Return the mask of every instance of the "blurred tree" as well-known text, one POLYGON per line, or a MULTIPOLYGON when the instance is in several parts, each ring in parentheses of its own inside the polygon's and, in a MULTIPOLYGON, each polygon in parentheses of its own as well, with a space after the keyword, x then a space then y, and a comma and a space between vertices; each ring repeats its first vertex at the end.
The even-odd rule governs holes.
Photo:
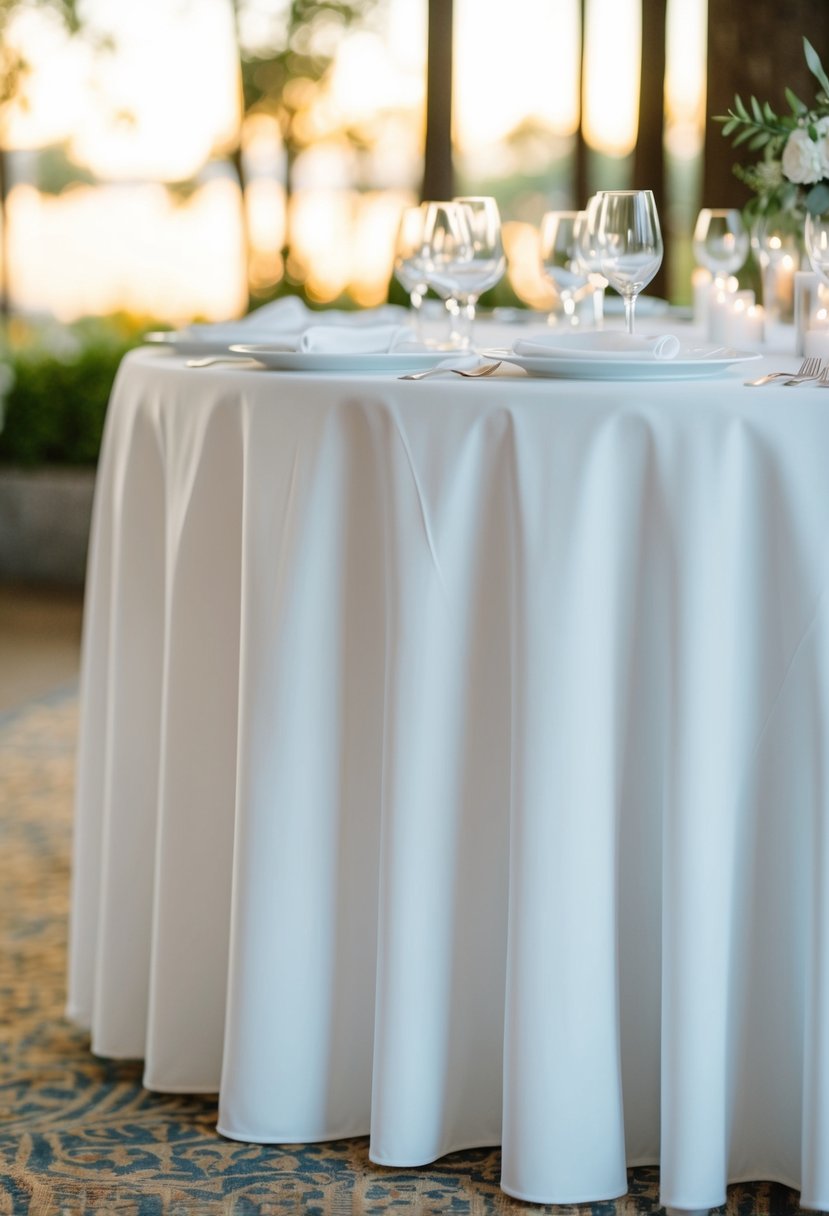
POLYGON ((299 154, 312 140, 303 120, 329 79, 341 37, 346 30, 365 21, 379 0, 281 0, 264 6, 256 0, 231 0, 241 73, 243 101, 238 138, 230 154, 241 190, 245 254, 249 265, 250 243, 245 214, 247 179, 243 151, 244 122, 250 115, 267 114, 277 121, 284 150, 283 186, 285 197, 285 226, 282 255, 286 276, 290 277, 289 257, 291 249, 290 215, 295 163, 299 154))
POLYGON ((14 24, 24 13, 36 11, 56 19, 68 35, 74 36, 85 31, 77 0, 0 0, 0 316, 4 321, 8 319, 10 307, 9 259, 9 239, 7 217, 7 203, 10 186, 9 163, 9 123, 14 107, 26 107, 25 87, 30 68, 22 45, 14 36, 14 24))
POLYGON ((43 194, 58 195, 75 185, 94 185, 97 180, 94 174, 87 168, 80 164, 72 156, 67 142, 48 145, 40 149, 38 155, 35 181, 38 191, 43 194))

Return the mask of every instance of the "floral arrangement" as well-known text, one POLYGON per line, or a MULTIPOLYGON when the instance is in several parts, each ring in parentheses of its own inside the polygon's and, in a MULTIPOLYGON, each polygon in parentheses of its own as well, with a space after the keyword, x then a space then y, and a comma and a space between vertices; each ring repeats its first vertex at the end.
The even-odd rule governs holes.
POLYGON ((768 102, 761 103, 752 95, 748 107, 738 95, 727 115, 716 116, 715 121, 723 123, 723 137, 735 136, 731 146, 745 145, 749 151, 762 151, 762 158, 750 166, 736 165, 733 172, 756 194, 744 210, 750 221, 766 216, 786 214, 802 221, 806 213, 819 214, 829 209, 829 80, 817 52, 804 36, 804 52, 807 65, 819 86, 813 106, 807 106, 787 87, 784 94, 792 113, 777 115, 768 102))

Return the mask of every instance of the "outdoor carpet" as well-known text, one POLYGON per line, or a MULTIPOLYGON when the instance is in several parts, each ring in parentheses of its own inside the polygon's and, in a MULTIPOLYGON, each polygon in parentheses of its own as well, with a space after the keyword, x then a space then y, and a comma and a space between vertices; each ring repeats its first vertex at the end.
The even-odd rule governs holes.
MULTIPOLYGON (((226 1141, 215 1131, 216 1097, 158 1095, 141 1088, 141 1063, 110 1062, 91 1055, 87 1036, 64 1019, 67 921, 77 703, 74 690, 66 690, 0 718, 0 1215, 73 1216, 78 1212, 158 1216, 188 1213, 278 1216, 303 1212, 316 1216, 360 1216, 364 1213, 452 1214, 456 1216, 553 1213, 557 1216, 631 1216, 659 1212, 657 1168, 631 1169, 628 1195, 615 1202, 549 1207, 515 1202, 499 1190, 500 1157, 498 1148, 467 1150, 420 1169, 385 1169, 368 1161, 368 1138, 297 1146, 257 1146, 226 1141)), ((730 1187, 727 1206, 716 1210, 731 1216, 786 1216, 800 1211, 796 1193, 765 1183, 730 1187)))

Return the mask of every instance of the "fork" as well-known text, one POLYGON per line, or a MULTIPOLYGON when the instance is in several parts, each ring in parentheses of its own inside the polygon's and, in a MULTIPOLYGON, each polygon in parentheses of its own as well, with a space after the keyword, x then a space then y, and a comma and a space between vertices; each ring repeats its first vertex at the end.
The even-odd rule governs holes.
POLYGON ((792 377, 783 381, 783 386, 796 386, 800 384, 818 381, 823 372, 823 361, 819 358, 813 358, 808 360, 809 368, 805 373, 798 372, 792 377))
POLYGON ((819 358, 804 358, 796 373, 784 372, 772 372, 753 380, 744 382, 746 386, 753 387, 761 386, 777 379, 781 379, 798 382, 800 377, 812 379, 820 375, 821 363, 819 358))
POLYGON ((466 370, 458 368, 440 367, 430 368, 424 371, 405 374, 399 377, 400 380, 420 380, 437 375, 455 374, 467 378, 480 378, 490 375, 502 365, 500 360, 488 364, 483 367, 466 370))
POLYGON ((210 356, 206 357, 190 358, 186 360, 185 366, 189 368, 204 368, 220 364, 229 364, 253 366, 257 367, 261 366, 256 360, 242 356, 237 356, 230 355, 226 356, 210 356))
POLYGON ((819 378, 814 382, 813 387, 825 388, 829 388, 829 363, 823 369, 819 378))

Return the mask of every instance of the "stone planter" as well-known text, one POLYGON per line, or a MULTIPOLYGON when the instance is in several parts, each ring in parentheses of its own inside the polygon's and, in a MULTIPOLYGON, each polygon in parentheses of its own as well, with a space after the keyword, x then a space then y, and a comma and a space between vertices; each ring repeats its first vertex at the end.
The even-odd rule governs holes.
POLYGON ((56 466, 27 469, 0 466, 0 582, 37 583, 71 587, 82 587, 85 575, 95 473, 93 468, 65 468, 56 466))

